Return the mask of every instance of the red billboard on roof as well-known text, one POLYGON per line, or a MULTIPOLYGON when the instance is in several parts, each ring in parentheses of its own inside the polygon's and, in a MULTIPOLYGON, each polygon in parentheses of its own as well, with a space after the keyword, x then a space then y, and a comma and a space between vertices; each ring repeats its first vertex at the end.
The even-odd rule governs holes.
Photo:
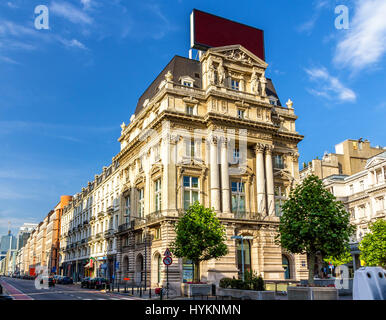
POLYGON ((191 48, 206 51, 208 48, 239 44, 247 49, 263 60, 265 60, 264 43, 264 31, 256 28, 239 23, 226 19, 201 11, 194 9, 191 15, 191 48))

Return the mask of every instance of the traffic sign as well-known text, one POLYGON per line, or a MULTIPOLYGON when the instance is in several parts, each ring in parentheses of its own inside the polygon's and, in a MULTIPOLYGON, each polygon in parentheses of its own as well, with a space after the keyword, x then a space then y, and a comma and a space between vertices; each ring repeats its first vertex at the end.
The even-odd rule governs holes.
POLYGON ((166 256, 165 258, 164 256, 163 263, 167 266, 168 266, 172 264, 172 258, 170 256, 166 256))
POLYGON ((171 256, 171 252, 170 252, 169 248, 167 248, 164 253, 164 256, 168 257, 171 256))

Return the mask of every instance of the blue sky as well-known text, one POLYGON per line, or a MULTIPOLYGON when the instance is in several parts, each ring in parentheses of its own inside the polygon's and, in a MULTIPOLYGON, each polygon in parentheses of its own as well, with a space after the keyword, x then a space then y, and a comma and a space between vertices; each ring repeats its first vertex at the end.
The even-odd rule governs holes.
POLYGON ((385 81, 386 5, 385 0, 351 0, 241 1, 186 1, 182 0, 144 1, 104 0, 1 0, 0 5, 0 235, 6 233, 8 220, 12 222, 13 231, 24 222, 39 222, 57 203, 61 194, 73 194, 81 190, 119 150, 120 123, 128 121, 141 94, 174 55, 188 56, 189 43, 189 14, 195 8, 263 29, 265 33, 266 59, 269 65, 267 73, 273 80, 282 103, 292 98, 297 116, 297 130, 306 137, 299 145, 301 163, 323 155, 324 151, 334 151, 334 145, 348 138, 368 138, 373 145, 386 145, 386 85, 385 81), (34 26, 34 10, 37 5, 46 5, 49 9, 49 30, 36 30, 34 26), (349 30, 335 28, 335 7, 342 4, 349 8, 349 30))

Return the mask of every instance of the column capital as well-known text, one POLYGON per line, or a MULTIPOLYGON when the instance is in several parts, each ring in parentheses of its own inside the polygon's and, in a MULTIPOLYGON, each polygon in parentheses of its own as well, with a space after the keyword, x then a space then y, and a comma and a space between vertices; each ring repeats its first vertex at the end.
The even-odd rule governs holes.
POLYGON ((265 148, 265 144, 261 143, 257 143, 255 146, 255 150, 256 154, 259 153, 263 153, 265 148))
POLYGON ((222 136, 220 137, 219 137, 218 141, 221 145, 223 147, 227 147, 230 141, 230 139, 226 137, 222 136))
POLYGON ((274 148, 274 146, 269 144, 266 144, 265 147, 266 154, 272 154, 272 152, 274 148))
POLYGON ((221 139, 218 139, 220 138, 216 136, 212 134, 213 135, 211 135, 206 139, 209 144, 213 145, 217 145, 218 143, 221 139))
POLYGON ((168 134, 170 133, 166 134, 166 138, 167 139, 163 140, 166 144, 175 144, 179 141, 180 137, 176 134, 168 134))
POLYGON ((299 157, 299 152, 297 151, 291 151, 289 154, 289 155, 292 159, 293 161, 297 161, 299 157))

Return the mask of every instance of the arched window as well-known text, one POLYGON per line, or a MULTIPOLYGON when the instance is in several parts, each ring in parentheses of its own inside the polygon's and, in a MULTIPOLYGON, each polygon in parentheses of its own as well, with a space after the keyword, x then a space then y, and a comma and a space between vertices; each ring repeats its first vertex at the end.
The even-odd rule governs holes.
POLYGON ((290 263, 289 260, 286 255, 282 255, 282 264, 284 271, 284 278, 286 279, 290 279, 291 277, 290 263))
POLYGON ((237 239, 237 264, 240 275, 242 272, 242 266, 243 264, 242 255, 244 259, 244 272, 247 271, 251 271, 251 255, 250 244, 250 240, 243 240, 243 246, 241 244, 241 240, 237 239), (242 246, 243 248, 243 255, 242 254, 242 246))

